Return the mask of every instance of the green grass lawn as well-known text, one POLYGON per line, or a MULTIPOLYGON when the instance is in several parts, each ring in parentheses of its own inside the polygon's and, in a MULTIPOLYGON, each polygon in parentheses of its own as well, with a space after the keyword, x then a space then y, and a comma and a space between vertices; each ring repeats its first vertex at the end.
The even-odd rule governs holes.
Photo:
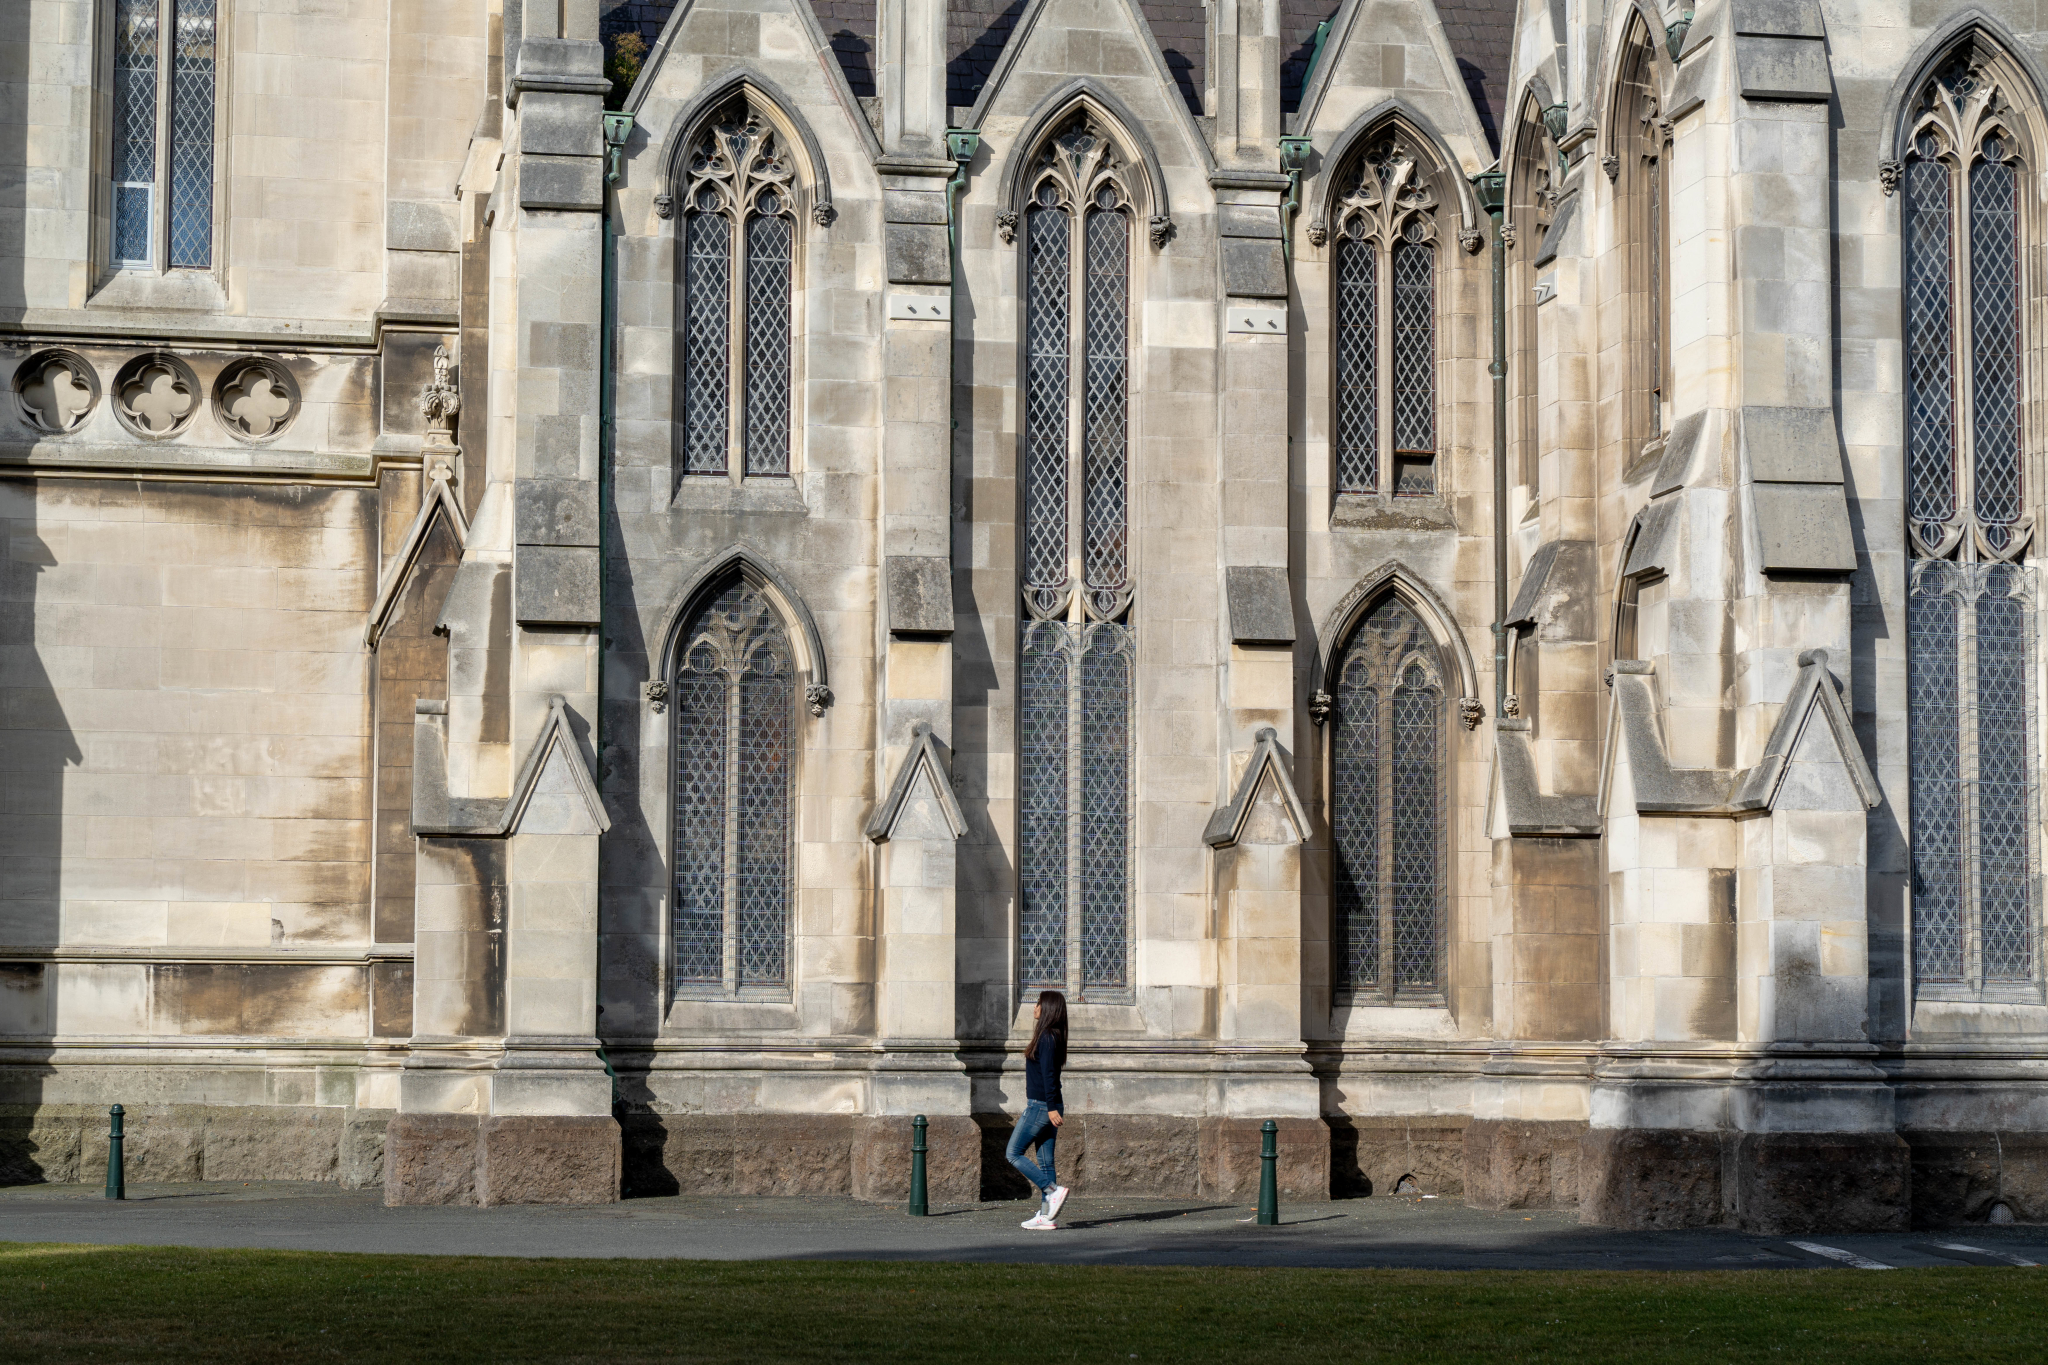
POLYGON ((531 1260, 0 1243, 0 1359, 30 1361, 364 1359, 408 1361, 886 1361, 1090 1362, 1555 1360, 1581 1364, 1675 1360, 1890 1361, 2040 1361, 2047 1353, 2048 1272, 1966 1268, 1898 1271, 1478 1272, 1113 1268, 898 1263, 531 1260))

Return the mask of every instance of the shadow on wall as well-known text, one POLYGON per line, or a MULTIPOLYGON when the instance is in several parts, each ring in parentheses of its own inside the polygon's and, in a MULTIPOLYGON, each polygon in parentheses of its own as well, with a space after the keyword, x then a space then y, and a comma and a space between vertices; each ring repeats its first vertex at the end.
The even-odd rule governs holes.
POLYGON ((0 532, 5 532, 4 557, 0 557, 0 799, 6 815, 0 826, 0 1186, 91 1178, 81 1163, 81 1148, 93 1145, 76 1118, 60 1122, 44 1110, 54 1042, 61 1022, 60 988, 89 985, 80 978, 95 969, 83 963, 66 968, 52 959, 61 940, 60 854, 62 843, 64 770, 83 759, 36 640, 38 579, 55 567, 55 557, 37 532, 34 485, 26 481, 0 481, 0 532))

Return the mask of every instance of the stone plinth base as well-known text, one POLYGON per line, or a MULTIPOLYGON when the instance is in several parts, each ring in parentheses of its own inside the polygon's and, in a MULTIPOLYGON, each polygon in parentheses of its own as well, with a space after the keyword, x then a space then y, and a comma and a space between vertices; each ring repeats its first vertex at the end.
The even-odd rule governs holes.
POLYGON ((1468 1206, 1499 1210, 1533 1208, 1580 1208, 1582 1145, 1588 1131, 1586 1123, 1563 1121, 1474 1120, 1463 1130, 1463 1192, 1468 1206))
POLYGON ((1412 1118, 1328 1118, 1331 1131, 1331 1196, 1339 1199, 1392 1194, 1404 1178, 1411 1179, 1417 1192, 1457 1198, 1465 1195, 1467 1175, 1466 1132, 1469 1122, 1464 1116, 1429 1116, 1412 1118))
MULTIPOLYGON (((327 1106, 124 1104, 124 1169, 128 1181, 328 1181, 350 1188, 370 1188, 382 1183, 384 1130, 391 1111, 327 1106)), ((93 1182, 105 1178, 110 1118, 105 1105, 0 1105, 0 1185, 93 1182)))
POLYGON ((1776 1235, 1807 1233, 1903 1231, 1909 1227, 1911 1179, 1910 1148, 1896 1133, 1789 1133, 1733 1135, 1735 1181, 1732 1222, 1745 1230, 1776 1235))
POLYGON ((616 1202, 621 1196, 622 1143, 620 1125, 608 1116, 478 1116, 439 1114, 400 1114, 391 1119, 386 1135, 384 1175, 386 1205, 582 1204, 616 1202))
POLYGON ((1724 1223, 1722 1180, 1722 1133, 1678 1130, 1586 1129, 1581 1145, 1579 1206, 1581 1223, 1629 1229, 1675 1229, 1714 1226, 1724 1223))
POLYGON ((1735 1133, 1640 1129, 1589 1129, 1582 1147, 1581 1222, 1644 1230, 1727 1225, 1770 1235, 1904 1230, 1908 1226, 1912 1173, 1907 1143, 1893 1133, 1735 1133))
POLYGON ((2017 1224, 2048 1224, 2048 1133, 2020 1131, 1984 1132, 1903 1131, 1911 1153, 1911 1221, 1915 1228, 1934 1228, 1987 1221, 1994 1205, 2003 1203, 2017 1224))
MULTIPOLYGON (((683 1115, 642 1112, 625 1118, 626 1194, 846 1195, 888 1202, 908 1194, 911 1133, 909 1118, 824 1115, 683 1115)), ((1060 1128, 1056 1146, 1057 1172, 1062 1182, 1094 1194, 1251 1200, 1257 1193, 1261 1121, 1118 1115, 1073 1115, 1060 1128)), ((930 1117, 926 1177, 933 1204, 1029 1197, 1029 1186, 1004 1157, 1011 1122, 1002 1115, 930 1117)), ((1321 1120, 1282 1120, 1278 1134, 1280 1192, 1285 1201, 1328 1199, 1331 1149, 1328 1126, 1321 1120)))
MULTIPOLYGON (((913 1127, 909 1116, 668 1114, 638 1110, 623 1116, 627 1197, 682 1194, 837 1195, 884 1201, 908 1198, 913 1127)), ((940 1115, 927 1118, 927 1193, 932 1203, 967 1203, 981 1198, 981 1132, 973 1118, 940 1115)))

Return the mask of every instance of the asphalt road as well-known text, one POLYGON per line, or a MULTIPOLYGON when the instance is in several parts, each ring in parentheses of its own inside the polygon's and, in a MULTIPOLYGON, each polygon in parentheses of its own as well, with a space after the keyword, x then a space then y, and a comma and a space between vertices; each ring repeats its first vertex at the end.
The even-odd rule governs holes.
POLYGON ((0 1240, 455 1255, 739 1259, 847 1259, 1096 1264, 1511 1269, 1699 1269, 1829 1267, 1860 1269, 1970 1264, 2013 1269, 2015 1261, 2048 1264, 2048 1227, 1980 1227, 1941 1233, 1817 1235, 1791 1240, 1715 1230, 1645 1233, 1581 1227, 1572 1214, 1549 1211, 1478 1212, 1448 1199, 1395 1196, 1283 1207, 1280 1227, 1258 1227, 1249 1207, 1194 1200, 1089 1199, 1077 1191, 1055 1232, 1027 1232, 1017 1225, 1032 1209, 1022 1202, 939 1208, 926 1218, 908 1218, 900 1207, 839 1198, 697 1197, 648 1198, 600 1207, 384 1208, 378 1191, 346 1191, 318 1183, 134 1185, 126 1202, 106 1201, 99 1186, 27 1186, 0 1190, 0 1240))

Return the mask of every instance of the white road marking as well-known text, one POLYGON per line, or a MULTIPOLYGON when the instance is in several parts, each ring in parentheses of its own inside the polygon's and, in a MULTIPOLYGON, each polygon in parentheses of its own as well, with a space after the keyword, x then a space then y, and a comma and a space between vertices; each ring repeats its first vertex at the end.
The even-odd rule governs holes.
POLYGON ((1801 1250, 1856 1268, 1870 1270, 1887 1270, 1895 1268, 1887 1264, 1867 1258, 1847 1250, 1804 1241, 1793 1241, 1789 1244, 1801 1250))
POLYGON ((2011 1253, 1956 1243, 1935 1243, 1934 1245, 1943 1249, 1969 1253, 1991 1257, 2017 1267, 2039 1268, 2039 1263, 2011 1253))

